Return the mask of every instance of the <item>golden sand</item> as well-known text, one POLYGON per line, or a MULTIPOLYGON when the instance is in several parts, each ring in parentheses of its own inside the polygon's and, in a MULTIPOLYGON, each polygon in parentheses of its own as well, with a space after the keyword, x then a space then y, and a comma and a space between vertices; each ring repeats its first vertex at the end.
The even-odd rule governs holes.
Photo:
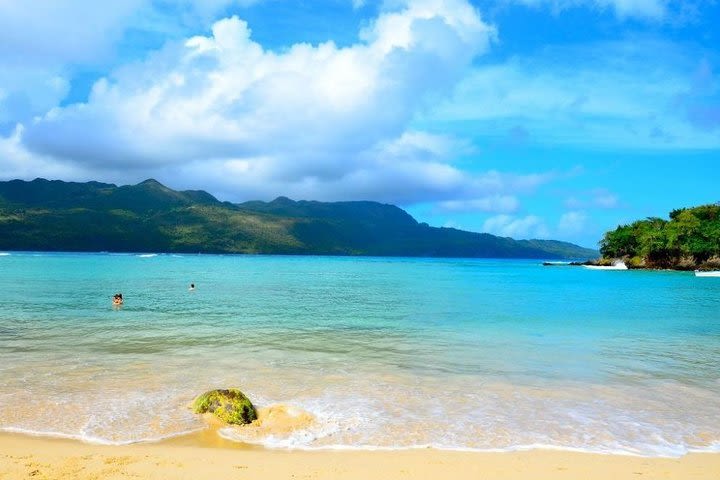
POLYGON ((507 453, 485 453, 451 452, 430 449, 397 451, 274 451, 258 448, 244 448, 223 442, 213 447, 203 441, 203 434, 180 438, 156 444, 140 444, 125 446, 108 446, 90 445, 73 441, 2 434, 0 438, 0 479, 60 479, 64 480, 163 479, 331 479, 474 479, 584 479, 589 480, 612 479, 717 479, 720 471, 720 454, 691 454, 678 459, 647 458, 552 451, 538 451, 507 453))

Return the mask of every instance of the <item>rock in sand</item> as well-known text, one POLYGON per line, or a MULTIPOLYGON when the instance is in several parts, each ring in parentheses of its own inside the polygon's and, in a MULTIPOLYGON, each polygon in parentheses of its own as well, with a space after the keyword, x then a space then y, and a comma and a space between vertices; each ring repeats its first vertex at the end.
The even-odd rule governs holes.
POLYGON ((219 419, 226 423, 239 425, 248 424, 257 419, 257 413, 255 408, 247 397, 239 389, 217 389, 206 392, 195 399, 192 406, 193 411, 200 414, 207 413, 212 413, 219 419))

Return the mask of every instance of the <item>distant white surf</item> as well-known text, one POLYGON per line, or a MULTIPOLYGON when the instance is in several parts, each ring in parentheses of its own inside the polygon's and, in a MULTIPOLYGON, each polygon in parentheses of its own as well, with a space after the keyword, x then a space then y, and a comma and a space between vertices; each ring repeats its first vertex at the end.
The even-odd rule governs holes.
POLYGON ((618 261, 609 266, 587 265, 583 266, 588 269, 599 270, 628 270, 627 266, 623 261, 618 261))
POLYGON ((720 277, 720 271, 695 271, 695 276, 698 277, 720 277))

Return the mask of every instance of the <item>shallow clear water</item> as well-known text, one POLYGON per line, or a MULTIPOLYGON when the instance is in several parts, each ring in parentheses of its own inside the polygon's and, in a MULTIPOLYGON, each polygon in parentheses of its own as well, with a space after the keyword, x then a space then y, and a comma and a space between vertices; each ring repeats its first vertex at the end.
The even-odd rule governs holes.
POLYGON ((281 403, 297 406, 315 415, 317 423, 290 434, 248 438, 241 429, 222 429, 223 437, 281 447, 318 448, 403 448, 429 445, 449 449, 511 450, 538 446, 647 455, 679 455, 692 450, 720 450, 720 280, 675 272, 597 271, 571 267, 541 267, 537 261, 243 256, 207 256, 14 253, 0 256, 0 429, 70 437, 104 443, 123 443, 157 439, 203 428, 203 422, 186 408, 193 397, 209 388, 238 386, 259 406, 281 403), (111 306, 112 293, 122 291, 126 304, 118 310, 111 306))

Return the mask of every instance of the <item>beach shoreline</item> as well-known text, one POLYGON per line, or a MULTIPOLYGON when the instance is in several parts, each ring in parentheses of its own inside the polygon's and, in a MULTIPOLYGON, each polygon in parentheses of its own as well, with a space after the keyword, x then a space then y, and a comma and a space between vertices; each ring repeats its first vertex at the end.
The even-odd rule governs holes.
POLYGON ((720 471, 720 453, 692 453, 679 458, 656 458, 543 450, 498 453, 448 451, 432 449, 423 449, 388 451, 274 450, 223 442, 212 444, 211 436, 198 433, 154 443, 144 443, 121 446, 94 445, 72 440, 1 433, 0 438, 0 479, 19 479, 24 478, 70 480, 141 478, 145 479, 246 478, 262 478, 272 480, 296 478, 323 479, 366 479, 370 469, 376 478, 439 478, 470 479, 486 478, 516 480, 545 478, 570 479, 628 479, 632 478, 711 479, 720 471))
POLYGON ((631 474, 647 465, 686 479, 685 465, 698 464, 696 478, 717 468, 717 456, 653 459, 720 449, 717 347, 717 284, 681 275, 590 275, 581 269, 544 269, 532 261, 457 261, 300 259, 204 257, 191 258, 46 255, 9 258, 0 284, 4 308, 0 317, 1 385, 0 432, 15 433, 0 443, 2 480, 6 478, 57 478, 72 465, 75 470, 64 478, 121 478, 208 478, 201 470, 213 463, 221 478, 232 477, 235 458, 246 458, 254 477, 266 477, 258 468, 278 463, 291 465, 277 473, 278 478, 322 472, 331 479, 326 463, 350 479, 376 466, 381 478, 399 478, 401 469, 415 477, 444 475, 433 462, 451 467, 455 477, 530 478, 538 470, 550 479, 570 468, 573 478, 589 478, 597 468, 604 478, 631 474), (239 388, 252 400, 262 421, 246 426, 215 426, 191 410, 193 397, 215 388, 239 388), (111 293, 123 291, 123 309, 112 309, 111 293), (116 474, 107 469, 116 457, 128 457, 116 474), (191 281, 199 288, 191 295, 186 290, 191 281), (69 439, 32 438, 44 434, 69 439))

